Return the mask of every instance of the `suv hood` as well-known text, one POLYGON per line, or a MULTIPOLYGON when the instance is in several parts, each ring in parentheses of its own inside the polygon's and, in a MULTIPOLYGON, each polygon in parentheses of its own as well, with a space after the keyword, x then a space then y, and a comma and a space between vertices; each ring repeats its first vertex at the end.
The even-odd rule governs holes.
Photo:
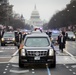
POLYGON ((45 50, 52 49, 52 47, 24 47, 26 46, 22 47, 27 50, 45 50))

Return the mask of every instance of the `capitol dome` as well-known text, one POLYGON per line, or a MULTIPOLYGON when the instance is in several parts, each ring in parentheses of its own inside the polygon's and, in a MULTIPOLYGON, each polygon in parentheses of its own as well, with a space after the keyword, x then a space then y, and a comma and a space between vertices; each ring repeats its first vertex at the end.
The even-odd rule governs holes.
POLYGON ((35 7, 31 14, 31 18, 40 18, 39 13, 36 8, 36 4, 35 7))
POLYGON ((42 27, 43 23, 44 23, 40 18, 39 12, 37 11, 36 4, 34 8, 34 9, 31 14, 30 18, 27 22, 27 24, 28 24, 34 28, 37 27, 42 27))

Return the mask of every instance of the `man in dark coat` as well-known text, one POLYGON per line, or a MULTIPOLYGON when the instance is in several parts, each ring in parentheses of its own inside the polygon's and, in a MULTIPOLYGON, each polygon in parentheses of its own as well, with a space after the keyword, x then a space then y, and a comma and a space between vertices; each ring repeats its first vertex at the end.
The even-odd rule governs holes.
POLYGON ((63 53, 63 48, 65 48, 66 41, 66 37, 65 36, 62 32, 58 37, 58 40, 59 48, 63 53))

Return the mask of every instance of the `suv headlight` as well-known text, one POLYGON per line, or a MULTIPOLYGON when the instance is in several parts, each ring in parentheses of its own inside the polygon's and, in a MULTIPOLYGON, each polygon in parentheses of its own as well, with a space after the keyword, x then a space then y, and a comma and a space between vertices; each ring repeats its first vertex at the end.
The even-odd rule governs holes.
POLYGON ((4 38, 0 39, 3 41, 4 41, 4 38))
POLYGON ((15 38, 11 39, 14 41, 15 41, 15 38))
POLYGON ((25 56, 25 49, 22 49, 21 52, 21 56, 25 56))
POLYGON ((75 38, 75 36, 72 37, 75 38))
POLYGON ((55 50, 51 49, 49 51, 49 56, 53 56, 54 55, 54 51, 55 50))

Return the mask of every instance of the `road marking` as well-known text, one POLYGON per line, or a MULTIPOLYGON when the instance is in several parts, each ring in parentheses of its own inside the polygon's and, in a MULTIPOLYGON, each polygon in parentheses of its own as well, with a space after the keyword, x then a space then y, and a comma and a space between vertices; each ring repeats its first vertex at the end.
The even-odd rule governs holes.
POLYGON ((16 54, 17 54, 19 50, 18 50, 11 56, 16 56, 16 54))
POLYGON ((5 51, 0 51, 0 52, 4 52, 5 51))
POLYGON ((34 71, 34 69, 31 70, 34 71))
POLYGON ((8 65, 10 65, 9 63, 8 65))
POLYGON ((34 74, 36 72, 31 72, 34 74))
POLYGON ((76 65, 73 65, 70 67, 75 68, 76 68, 76 65))
POLYGON ((70 55, 72 59, 76 62, 76 60, 74 56, 66 50, 64 50, 66 53, 70 55))
POLYGON ((69 68, 69 66, 66 66, 66 68, 69 68))
POLYGON ((23 71, 15 70, 10 70, 10 72, 15 73, 19 73, 17 74, 22 73, 26 73, 30 71, 28 70, 21 70, 23 71))
POLYGON ((8 56, 6 57, 0 57, 1 58, 12 58, 8 56))
POLYGON ((9 63, 18 63, 18 58, 20 57, 17 56, 12 57, 9 61, 9 63))
POLYGON ((76 74, 74 71, 73 74, 76 74))
POLYGON ((6 72, 3 72, 4 75, 6 72))
POLYGON ((10 47, 6 46, 8 47, 1 47, 2 51, 4 49, 15 49, 15 47, 10 47))
POLYGON ((4 63, 4 64, 9 62, 0 62, 0 64, 4 63))
POLYGON ((5 66, 8 68, 10 66, 5 66))
POLYGON ((72 69, 69 69, 69 71, 72 71, 72 69))
POLYGON ((14 67, 20 67, 17 65, 11 65, 14 67))
POLYGON ((47 65, 47 69, 48 75, 52 75, 51 74, 50 70, 47 65))
POLYGON ((5 69, 6 71, 8 70, 6 69, 5 69))

